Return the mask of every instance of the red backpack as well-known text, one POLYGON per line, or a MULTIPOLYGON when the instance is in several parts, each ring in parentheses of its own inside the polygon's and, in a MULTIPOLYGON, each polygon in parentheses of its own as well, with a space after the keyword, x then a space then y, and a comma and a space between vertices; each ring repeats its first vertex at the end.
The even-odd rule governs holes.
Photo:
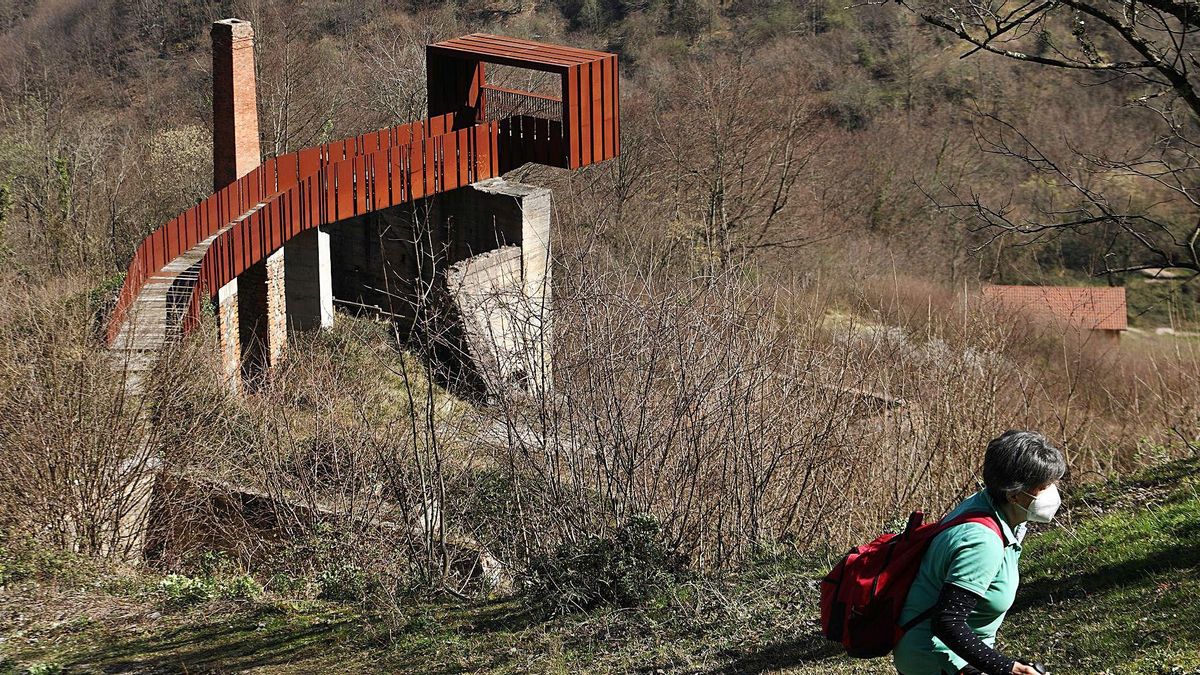
POLYGON ((999 524, 994 515, 980 512, 966 513, 944 522, 923 524, 924 513, 918 511, 911 514, 905 532, 883 534, 869 544, 853 548, 821 582, 821 633, 827 639, 842 643, 850 657, 869 658, 885 656, 893 649, 905 631, 929 616, 931 608, 901 627, 899 620, 908 592, 918 572, 924 553, 936 535, 953 526, 970 522, 984 524, 1003 538, 999 524))

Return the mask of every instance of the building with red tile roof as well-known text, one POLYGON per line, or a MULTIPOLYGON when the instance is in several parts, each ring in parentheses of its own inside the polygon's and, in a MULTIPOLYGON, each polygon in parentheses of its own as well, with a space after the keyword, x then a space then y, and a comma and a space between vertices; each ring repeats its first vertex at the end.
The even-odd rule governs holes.
POLYGON ((1080 287, 985 285, 981 290, 985 299, 1011 310, 1026 313, 1088 330, 1099 331, 1112 338, 1119 338, 1120 332, 1128 328, 1125 287, 1080 287))

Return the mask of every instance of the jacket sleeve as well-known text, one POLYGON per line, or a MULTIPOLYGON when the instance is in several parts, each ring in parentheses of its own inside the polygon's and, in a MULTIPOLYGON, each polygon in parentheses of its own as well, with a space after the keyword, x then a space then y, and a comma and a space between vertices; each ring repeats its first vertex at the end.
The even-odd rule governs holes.
POLYGON ((1012 671, 1015 660, 1001 654, 982 641, 968 625, 967 618, 982 597, 948 582, 943 587, 931 618, 932 633, 957 655, 979 671, 987 675, 1009 675, 1012 671))

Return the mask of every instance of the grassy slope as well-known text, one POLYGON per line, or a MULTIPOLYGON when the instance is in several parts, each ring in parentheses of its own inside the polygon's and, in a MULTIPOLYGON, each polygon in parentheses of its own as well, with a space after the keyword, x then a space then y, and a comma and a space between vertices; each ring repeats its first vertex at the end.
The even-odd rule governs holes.
MULTIPOLYGON (((531 620, 512 601, 475 603, 417 602, 388 630, 353 609, 331 604, 277 600, 250 605, 214 602, 185 611, 165 611, 149 590, 153 580, 121 584, 71 581, 17 584, 0 594, 0 670, 20 672, 32 665, 62 666, 69 672, 200 672, 254 670, 273 673, 326 672, 453 672, 483 670, 506 672, 641 671, 669 670, 726 672, 861 673, 888 672, 885 661, 849 662, 815 636, 813 566, 777 559, 733 579, 692 583, 658 606, 644 610, 605 611, 547 622, 531 620)), ((1102 485, 1075 496, 1061 526, 1029 537, 1023 561, 1024 582, 1001 639, 1013 653, 1043 659, 1058 673, 1200 673, 1200 460, 1166 465, 1119 484, 1102 485)))

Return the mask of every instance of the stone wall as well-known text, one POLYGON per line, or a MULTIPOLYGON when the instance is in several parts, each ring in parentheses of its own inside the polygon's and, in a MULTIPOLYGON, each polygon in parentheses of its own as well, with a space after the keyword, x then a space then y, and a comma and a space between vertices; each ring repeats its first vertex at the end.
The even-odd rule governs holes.
POLYGON ((400 324, 402 334, 410 331, 419 308, 428 303, 429 291, 438 273, 446 264, 444 229, 441 225, 440 205, 436 199, 426 199, 339 222, 330 227, 330 257, 333 270, 333 297, 344 309, 390 316, 400 324))

